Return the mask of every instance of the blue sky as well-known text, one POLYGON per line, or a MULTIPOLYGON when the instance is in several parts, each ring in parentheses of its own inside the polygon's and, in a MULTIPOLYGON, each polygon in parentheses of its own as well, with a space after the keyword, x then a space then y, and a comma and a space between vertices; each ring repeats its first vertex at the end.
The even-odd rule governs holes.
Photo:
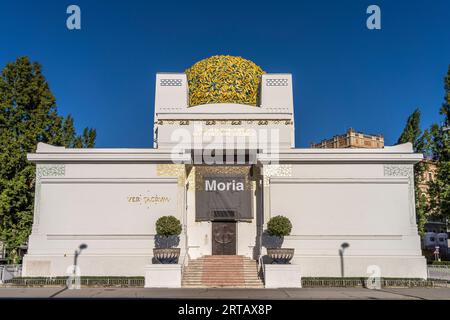
POLYGON ((386 144, 395 144, 407 117, 417 107, 421 107, 423 128, 441 120, 438 111, 443 101, 443 78, 450 63, 450 0, 400 0, 378 1, 352 0, 326 1, 321 0, 275 1, 105 1, 44 1, 0 0, 0 67, 23 54, 42 64, 45 75, 56 98, 59 111, 62 115, 73 114, 78 129, 88 126, 98 129, 97 147, 152 147, 152 133, 155 75, 157 71, 180 72, 200 59, 217 54, 237 55, 252 60, 268 72, 289 72, 293 74, 297 146, 306 147, 311 143, 344 132, 350 126, 360 131, 385 134, 386 144), (66 27, 66 8, 71 4, 79 5, 82 13, 82 30, 70 32, 66 27), (367 30, 366 25, 366 8, 373 3, 381 7, 382 30, 367 30))

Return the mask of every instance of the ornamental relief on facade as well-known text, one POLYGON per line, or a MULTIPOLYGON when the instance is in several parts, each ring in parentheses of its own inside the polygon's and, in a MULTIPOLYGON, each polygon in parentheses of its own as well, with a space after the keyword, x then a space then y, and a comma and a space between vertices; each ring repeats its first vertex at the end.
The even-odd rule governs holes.
POLYGON ((292 165, 288 164, 284 165, 278 164, 270 164, 272 165, 267 165, 263 166, 264 186, 269 186, 271 177, 291 177, 292 175, 292 165))
POLYGON ((415 202, 414 195, 414 170, 412 165, 384 165, 384 176, 399 177, 408 177, 408 188, 410 208, 410 212, 409 216, 411 225, 416 225, 415 213, 415 209, 414 202, 415 202))
POLYGON ((399 176, 412 177, 413 175, 413 170, 412 166, 408 165, 384 165, 384 175, 387 176, 399 176))
POLYGON ((221 125, 229 125, 233 126, 242 125, 278 125, 282 124, 287 125, 293 125, 293 120, 274 119, 266 120, 262 119, 256 120, 221 120, 217 119, 201 121, 190 120, 176 119, 178 120, 172 119, 174 120, 158 120, 157 123, 159 125, 173 125, 180 126, 178 125, 200 124, 204 124, 208 126, 221 125))
POLYGON ((37 165, 36 171, 36 175, 38 182, 43 177, 48 177, 65 176, 65 165, 37 165))
POLYGON ((157 176, 162 177, 177 177, 178 179, 178 185, 183 186, 185 182, 186 176, 186 172, 185 165, 183 164, 157 164, 156 170, 157 172, 157 176))

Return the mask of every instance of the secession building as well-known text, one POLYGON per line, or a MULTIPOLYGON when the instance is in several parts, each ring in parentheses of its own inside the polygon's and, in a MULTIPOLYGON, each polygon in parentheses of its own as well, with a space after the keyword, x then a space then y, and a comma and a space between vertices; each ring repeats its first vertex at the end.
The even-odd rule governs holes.
POLYGON ((155 221, 162 215, 173 215, 180 219, 183 228, 178 246, 181 250, 180 264, 208 255, 240 255, 256 260, 266 252, 265 229, 270 216, 281 215, 288 217, 293 225, 291 235, 284 238, 283 247, 295 248, 293 263, 298 264, 304 277, 341 277, 342 253, 344 249, 345 277, 367 277, 368 266, 377 265, 383 277, 426 278, 426 265, 421 253, 414 206, 413 165, 423 158, 414 153, 410 144, 370 149, 341 149, 295 148, 295 133, 292 74, 267 74, 252 62, 238 57, 216 56, 198 62, 183 73, 157 73, 154 113, 154 149, 68 149, 39 143, 36 153, 28 154, 28 160, 36 164, 36 192, 34 221, 27 254, 24 258, 23 276, 64 276, 68 267, 73 263, 75 250, 82 244, 87 245, 76 260, 84 276, 141 276, 152 259, 155 235, 155 221), (229 241, 218 243, 225 229, 229 241))

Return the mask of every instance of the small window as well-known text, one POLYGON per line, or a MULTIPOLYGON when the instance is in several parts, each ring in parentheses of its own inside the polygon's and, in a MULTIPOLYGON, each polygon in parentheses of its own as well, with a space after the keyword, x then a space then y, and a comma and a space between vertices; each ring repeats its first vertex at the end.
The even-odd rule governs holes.
POLYGON ((438 238, 439 242, 444 242, 444 238, 439 238, 439 240, 438 238))
POLYGON ((433 173, 432 172, 428 172, 428 179, 429 181, 433 181, 433 173))
POLYGON ((434 237, 430 237, 430 241, 433 242, 435 242, 435 238, 434 237))

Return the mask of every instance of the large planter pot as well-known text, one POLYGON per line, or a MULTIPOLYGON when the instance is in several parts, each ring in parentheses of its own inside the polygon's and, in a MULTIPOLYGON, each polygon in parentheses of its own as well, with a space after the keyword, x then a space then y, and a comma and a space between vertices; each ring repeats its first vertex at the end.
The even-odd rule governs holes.
POLYGON ((273 263, 280 264, 285 264, 289 263, 292 258, 293 258, 295 249, 293 248, 267 248, 267 254, 273 261, 273 263))
POLYGON ((154 258, 158 261, 163 264, 174 264, 178 263, 178 259, 180 255, 180 248, 154 248, 153 251, 154 258))

